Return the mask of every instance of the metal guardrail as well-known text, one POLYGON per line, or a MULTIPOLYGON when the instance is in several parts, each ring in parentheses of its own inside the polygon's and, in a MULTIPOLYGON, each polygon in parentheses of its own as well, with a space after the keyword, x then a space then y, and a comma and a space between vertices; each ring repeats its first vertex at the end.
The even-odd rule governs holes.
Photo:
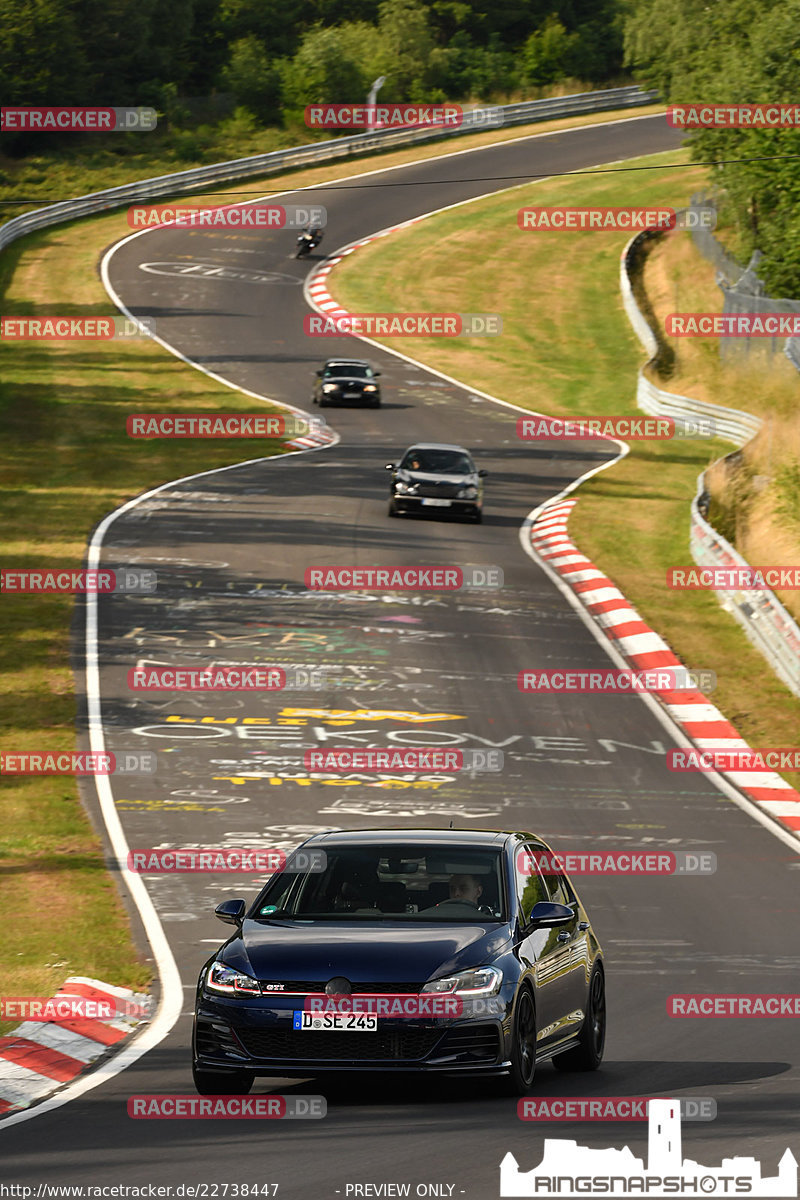
POLYGON ((192 169, 101 191, 38 209, 12 219, 0 228, 0 250, 21 236, 57 223, 92 215, 133 202, 186 194, 219 183, 280 172, 285 169, 458 135, 466 131, 478 132, 497 126, 491 122, 491 114, 502 113, 502 125, 526 124, 555 118, 647 105, 658 99, 658 93, 630 86, 466 112, 461 126, 368 131, 344 137, 192 169))
MULTIPOLYGON (((731 590, 715 589, 719 602, 741 625, 748 638, 767 660, 775 672, 796 696, 800 696, 800 627, 771 590, 731 590)), ((714 419, 718 433, 740 447, 756 434, 763 424, 759 417, 737 410, 710 404, 664 391, 647 379, 642 366, 638 372, 637 405, 651 414, 677 417, 702 416, 714 419)), ((745 559, 709 524, 701 510, 707 503, 704 473, 699 476, 697 492, 691 504, 690 549, 693 559, 699 566, 749 566, 745 559)), ((629 272, 630 263, 642 240, 648 236, 646 232, 631 239, 621 254, 620 283, 624 308, 651 361, 657 350, 657 340, 635 300, 629 272)))

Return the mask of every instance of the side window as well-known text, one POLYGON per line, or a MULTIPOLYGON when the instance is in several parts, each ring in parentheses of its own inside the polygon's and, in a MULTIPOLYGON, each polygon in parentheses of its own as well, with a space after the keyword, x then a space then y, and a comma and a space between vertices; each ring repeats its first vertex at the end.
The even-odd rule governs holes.
POLYGON ((534 905, 540 901, 549 899, 542 877, 539 872, 536 862, 534 848, 521 845, 515 851, 515 883, 516 899, 518 907, 521 911, 523 919, 527 920, 534 905))
POLYGON ((553 902, 568 905, 575 903, 576 898, 568 882, 564 876, 559 874, 554 874, 549 876, 548 881, 550 894, 550 898, 553 902))

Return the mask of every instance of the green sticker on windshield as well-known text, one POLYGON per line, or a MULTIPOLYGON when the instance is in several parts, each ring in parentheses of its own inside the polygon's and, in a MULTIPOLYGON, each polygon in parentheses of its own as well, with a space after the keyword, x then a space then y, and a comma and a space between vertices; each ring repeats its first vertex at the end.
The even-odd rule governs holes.
POLYGON ((278 906, 274 905, 267 905, 267 906, 260 908, 260 915, 267 915, 278 911, 278 906))

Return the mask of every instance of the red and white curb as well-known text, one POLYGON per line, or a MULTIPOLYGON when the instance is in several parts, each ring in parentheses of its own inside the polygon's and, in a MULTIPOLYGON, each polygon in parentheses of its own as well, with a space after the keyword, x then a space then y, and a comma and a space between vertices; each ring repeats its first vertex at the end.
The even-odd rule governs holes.
POLYGON ((333 298, 328 289, 328 276, 335 265, 358 249, 366 246, 375 241, 401 230, 412 226, 422 221, 424 217, 417 217, 408 221, 383 229, 368 237, 347 245, 333 257, 326 259, 325 264, 311 274, 305 286, 305 295, 310 304, 321 314, 337 319, 352 315, 345 309, 333 298))
MULTIPOLYGON (((570 588, 623 657, 636 669, 683 666, 664 640, 648 626, 612 581, 574 545, 567 532, 568 518, 577 500, 567 499, 546 504, 530 528, 531 547, 570 588)), ((748 744, 719 710, 699 691, 670 691, 655 693, 671 718, 700 750, 749 750, 748 744)), ((760 810, 795 834, 800 830, 800 794, 775 772, 766 769, 719 772, 741 793, 758 805, 760 810)))
MULTIPOLYGON (((0 1038, 0 1117, 27 1107, 47 1097, 85 1071, 90 1065, 116 1048, 141 1024, 142 1018, 122 1016, 105 1019, 78 1018, 44 1022, 27 1020, 11 1033, 0 1038)), ((126 1006, 149 1010, 150 997, 87 977, 69 977, 54 999, 70 996, 96 1001, 111 1001, 115 1008, 124 1010, 126 1006)))

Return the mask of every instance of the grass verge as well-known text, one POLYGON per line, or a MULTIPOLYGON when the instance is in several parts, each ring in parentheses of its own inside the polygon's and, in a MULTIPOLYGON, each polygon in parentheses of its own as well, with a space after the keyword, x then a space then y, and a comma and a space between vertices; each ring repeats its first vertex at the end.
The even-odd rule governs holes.
MULTIPOLYGON (((520 232, 515 215, 521 205, 681 205, 703 183, 703 169, 689 166, 682 151, 625 163, 637 173, 593 173, 526 186, 457 208, 364 248, 338 265, 330 280, 335 298, 351 311, 499 311, 503 318, 503 336, 470 341, 422 339, 383 340, 420 361, 519 406, 555 415, 616 414, 635 411, 636 372, 644 357, 623 310, 619 289, 619 255, 626 238, 608 233, 520 232)), ((664 575, 668 567, 691 562, 688 544, 690 503, 699 473, 732 448, 725 441, 633 442, 627 459, 583 485, 569 526, 577 544, 616 582, 649 624, 664 637, 688 666, 714 669, 719 679, 714 701, 753 746, 788 746, 796 742, 800 704, 780 682, 711 593, 667 591, 664 575)), ((752 409, 753 389, 757 382, 747 378, 740 385, 741 406, 752 409)), ((784 777, 797 788, 800 776, 787 772, 784 777)), ((732 403, 729 389, 721 396, 722 403, 732 403)), ((674 377, 667 386, 682 391, 674 377)))

